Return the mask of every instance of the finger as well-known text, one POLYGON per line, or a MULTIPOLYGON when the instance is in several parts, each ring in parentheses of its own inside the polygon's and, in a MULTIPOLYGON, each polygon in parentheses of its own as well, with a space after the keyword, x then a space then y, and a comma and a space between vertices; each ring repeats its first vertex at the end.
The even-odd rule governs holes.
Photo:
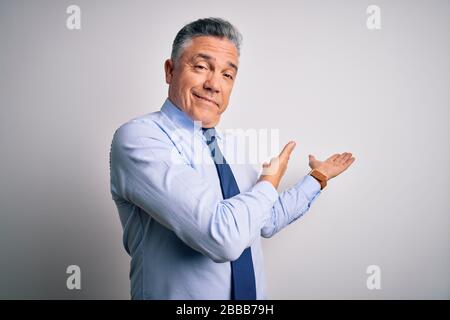
POLYGON ((335 154, 331 156, 325 161, 329 161, 334 162, 336 159, 340 154, 335 154))
POLYGON ((356 160, 354 159, 356 158, 352 157, 347 160, 346 161, 344 164, 347 168, 348 167, 356 160))
POLYGON ((334 162, 338 164, 342 164, 345 158, 345 156, 348 154, 345 152, 341 154, 339 154, 338 158, 337 156, 334 162))
POLYGON ((340 160, 340 161, 345 163, 346 161, 352 157, 352 154, 347 152, 345 152, 342 156, 340 160))
POLYGON ((279 158, 285 160, 289 159, 290 155, 295 147, 296 145, 297 144, 293 141, 290 141, 289 143, 285 145, 285 146, 281 152, 279 156, 279 158))

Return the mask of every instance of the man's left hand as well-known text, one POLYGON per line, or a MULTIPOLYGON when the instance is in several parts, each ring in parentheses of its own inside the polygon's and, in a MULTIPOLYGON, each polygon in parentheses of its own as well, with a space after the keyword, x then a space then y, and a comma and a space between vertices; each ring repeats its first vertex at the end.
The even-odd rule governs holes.
POLYGON ((351 153, 346 152, 341 154, 334 154, 324 161, 320 161, 316 159, 313 155, 309 155, 309 165, 311 169, 317 169, 322 173, 327 176, 327 181, 337 176, 347 169, 355 160, 351 153))

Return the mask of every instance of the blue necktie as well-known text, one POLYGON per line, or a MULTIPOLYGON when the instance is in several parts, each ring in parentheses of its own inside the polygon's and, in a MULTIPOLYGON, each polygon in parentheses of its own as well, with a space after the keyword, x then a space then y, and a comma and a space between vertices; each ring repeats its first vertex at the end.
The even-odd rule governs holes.
MULTIPOLYGON (((256 300, 256 288, 253 264, 251 252, 251 248, 247 247, 236 261, 231 261, 232 294, 230 299, 234 300, 256 300)), ((220 150, 216 138, 216 132, 214 128, 202 128, 204 134, 218 173, 220 181, 222 193, 224 199, 230 198, 240 193, 239 189, 231 169, 220 150)))

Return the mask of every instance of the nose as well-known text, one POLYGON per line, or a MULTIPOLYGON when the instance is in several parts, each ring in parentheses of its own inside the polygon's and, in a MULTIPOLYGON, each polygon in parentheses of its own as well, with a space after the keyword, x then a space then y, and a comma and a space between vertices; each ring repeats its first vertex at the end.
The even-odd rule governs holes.
POLYGON ((212 93, 218 93, 220 92, 220 88, 219 81, 217 78, 218 76, 214 73, 213 73, 204 81, 203 88, 206 90, 211 92, 212 93))

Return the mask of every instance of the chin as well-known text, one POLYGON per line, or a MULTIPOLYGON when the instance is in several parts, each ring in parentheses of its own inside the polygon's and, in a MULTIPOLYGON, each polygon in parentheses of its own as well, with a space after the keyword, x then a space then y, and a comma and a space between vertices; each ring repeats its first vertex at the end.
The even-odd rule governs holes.
POLYGON ((202 127, 214 127, 218 124, 219 120, 219 119, 204 118, 199 120, 202 122, 202 127))
POLYGON ((218 123, 220 119, 220 115, 217 114, 217 112, 213 112, 210 110, 197 110, 196 114, 195 115, 195 119, 202 122, 202 125, 214 126, 218 123))

